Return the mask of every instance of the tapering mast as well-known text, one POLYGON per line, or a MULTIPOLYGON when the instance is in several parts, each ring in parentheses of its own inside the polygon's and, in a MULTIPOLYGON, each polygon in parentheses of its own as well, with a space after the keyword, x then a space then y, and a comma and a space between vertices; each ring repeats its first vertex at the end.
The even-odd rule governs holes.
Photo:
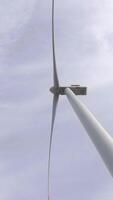
POLYGON ((89 136, 96 148, 105 164, 111 175, 113 176, 113 139, 110 135, 102 126, 97 120, 94 116, 88 109, 77 97, 69 88, 66 88, 65 91, 65 93, 70 103, 78 117, 82 124, 86 130, 89 136))

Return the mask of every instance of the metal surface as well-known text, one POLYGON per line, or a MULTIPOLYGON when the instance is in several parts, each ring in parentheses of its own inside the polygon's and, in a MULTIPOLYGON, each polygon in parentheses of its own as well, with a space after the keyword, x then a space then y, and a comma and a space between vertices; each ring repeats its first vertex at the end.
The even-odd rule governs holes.
POLYGON ((52 145, 53 131, 55 119, 57 106, 59 97, 59 95, 54 95, 53 100, 52 116, 51 128, 50 141, 49 148, 49 152, 48 167, 48 198, 49 200, 50 186, 50 170, 51 156, 51 149, 52 145))
POLYGON ((54 25, 54 0, 52 0, 52 43, 53 57, 53 75, 54 87, 59 87, 59 83, 57 71, 56 64, 55 48, 55 40, 54 25))
MULTIPOLYGON (((54 0, 52 0, 52 44, 53 60, 53 87, 50 88, 50 91, 54 94, 53 101, 52 115, 51 130, 50 138, 49 149, 48 167, 48 200, 50 199, 50 176, 51 160, 51 155, 52 145, 53 131, 55 119, 57 106, 59 98, 59 95, 64 95, 65 93, 65 91, 66 87, 61 87, 59 86, 59 82, 58 78, 56 62, 55 47, 55 41, 54 24, 54 0)), ((85 87, 81 87, 78 85, 73 85, 69 87, 71 88, 70 89, 77 95, 86 95, 87 88, 85 87)))
MULTIPOLYGON (((88 88, 84 87, 73 85, 74 86, 70 86, 67 88, 69 88, 77 95, 86 95, 87 93, 87 89, 88 88)), ((65 90, 67 87, 66 86, 64 87, 51 87, 50 90, 53 94, 61 95, 65 95, 65 90)))
POLYGON ((69 101, 78 117, 82 124, 86 130, 88 134, 95 146, 105 164, 107 168, 113 177, 113 139, 109 134, 102 126, 97 120, 94 116, 88 109, 77 97, 69 88, 66 88, 65 91, 65 93, 69 101))
MULTIPOLYGON (((48 166, 48 200, 51 198, 49 198, 50 194, 50 172, 51 156, 52 143, 53 133, 54 123, 55 119, 57 106, 59 97, 59 94, 58 93, 54 93, 53 102, 52 115, 51 130, 50 136, 49 151, 48 166)), ((56 64, 55 49, 55 42, 54 27, 54 0, 52 0, 52 43, 53 59, 53 84, 55 88, 58 88, 59 86, 59 82, 57 72, 56 64)))

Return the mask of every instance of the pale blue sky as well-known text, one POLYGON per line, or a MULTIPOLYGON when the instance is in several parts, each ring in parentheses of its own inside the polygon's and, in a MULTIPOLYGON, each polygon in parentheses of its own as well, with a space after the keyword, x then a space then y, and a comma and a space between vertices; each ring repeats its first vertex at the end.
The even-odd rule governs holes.
MULTIPOLYGON (((33 0, 0 0, 0 123, 0 200, 43 200, 47 199, 47 170, 48 150, 50 130, 52 96, 49 92, 49 88, 52 84, 52 60, 51 37, 51 1, 33 0)), ((88 86, 88 93, 87 97, 80 97, 113 137, 113 125, 112 121, 113 117, 113 38, 113 28, 112 24, 113 18, 113 0, 104 0, 96 1, 87 0, 84 2, 81 0, 69 0, 65 1, 56 0, 56 23, 55 27, 56 43, 57 61, 59 77, 62 84, 80 84, 88 86)), ((57 200, 76 200, 112 200, 113 192, 112 188, 113 180, 109 174, 89 138, 71 108, 65 96, 61 98, 59 104, 55 126, 53 143, 54 145, 52 153, 51 192, 52 199, 57 200)))

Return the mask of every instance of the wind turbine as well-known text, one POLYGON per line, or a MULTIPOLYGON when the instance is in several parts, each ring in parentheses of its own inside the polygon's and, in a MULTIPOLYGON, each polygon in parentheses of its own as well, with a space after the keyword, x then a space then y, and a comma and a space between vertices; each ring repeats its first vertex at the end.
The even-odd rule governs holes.
POLYGON ((59 95, 66 95, 73 109, 74 110, 85 129, 96 148, 105 164, 108 170, 113 177, 113 139, 110 135, 102 126, 97 120, 95 117, 82 102, 78 99, 77 95, 86 95, 87 93, 87 88, 85 87, 81 87, 78 85, 74 85, 62 87, 59 85, 59 81, 57 71, 56 59, 55 52, 55 44, 54 25, 54 0, 52 0, 52 41, 53 61, 53 87, 50 88, 50 90, 53 94, 53 98, 52 117, 51 128, 50 141, 49 150, 48 169, 48 200, 49 200, 50 186, 50 171, 51 157, 52 141, 53 131, 56 113, 57 105, 58 105, 59 95))

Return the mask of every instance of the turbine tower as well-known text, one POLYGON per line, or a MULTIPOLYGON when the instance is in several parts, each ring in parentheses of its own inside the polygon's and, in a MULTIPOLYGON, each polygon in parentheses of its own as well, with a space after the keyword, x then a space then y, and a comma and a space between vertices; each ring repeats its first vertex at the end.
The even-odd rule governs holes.
POLYGON ((66 95, 67 98, 73 109, 81 122, 90 138, 95 146, 111 175, 113 176, 113 139, 110 135, 102 126, 84 104, 78 99, 77 95, 86 95, 87 93, 87 88, 85 87, 81 87, 80 85, 62 86, 59 85, 59 81, 57 71, 56 59, 55 50, 55 46, 54 17, 54 10, 55 4, 54 0, 52 0, 52 41, 53 61, 53 85, 50 89, 50 90, 53 94, 53 100, 52 115, 51 130, 50 139, 49 150, 48 169, 48 200, 51 198, 49 198, 50 190, 50 171, 52 143, 53 131, 56 113, 57 106, 59 98, 59 95, 66 95))

